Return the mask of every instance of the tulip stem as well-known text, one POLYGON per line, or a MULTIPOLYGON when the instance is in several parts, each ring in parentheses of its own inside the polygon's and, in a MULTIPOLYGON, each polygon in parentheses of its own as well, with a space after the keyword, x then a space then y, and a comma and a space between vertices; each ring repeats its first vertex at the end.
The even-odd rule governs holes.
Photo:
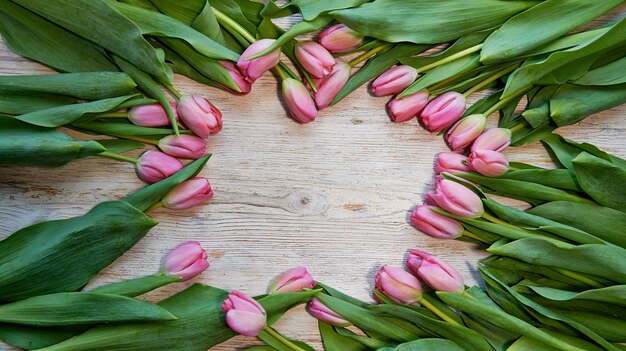
POLYGON ((427 65, 426 65, 416 69, 420 73, 424 72, 460 58, 468 55, 477 51, 481 50, 484 44, 479 44, 442 59, 427 65))
POLYGON ((284 71, 284 69, 281 65, 277 65, 273 70, 274 72, 278 74, 282 81, 283 80, 290 78, 293 78, 288 73, 284 71))
POLYGON ((604 286, 598 282, 590 278, 584 276, 576 272, 560 268, 554 268, 552 269, 563 275, 581 282, 586 284, 594 288, 604 288, 604 286))
POLYGON ((488 242, 483 239, 479 237, 475 234, 463 228, 462 235, 479 241, 484 243, 489 244, 488 242))
POLYGON ((520 229, 520 228, 507 222, 500 219, 485 212, 481 217, 493 223, 494 223, 509 227, 511 228, 520 229))
POLYGON ((259 334, 259 338, 262 340, 261 336, 263 332, 267 333, 269 336, 295 351, 307 351, 292 342, 276 331, 272 328, 268 326, 262 330, 261 334, 259 334))
POLYGON ((181 99, 182 95, 173 85, 164 85, 167 90, 171 93, 179 100, 181 99))
POLYGON ((466 98, 470 95, 480 90, 492 82, 502 77, 516 69, 522 64, 516 63, 505 68, 497 72, 491 76, 468 90, 463 94, 466 98))
POLYGON ((146 138, 139 137, 135 136, 125 135, 111 135, 117 138, 122 139, 137 141, 143 143, 153 145, 158 145, 158 141, 146 138))
POLYGON ((495 112, 499 110, 514 99, 522 95, 523 95, 531 89, 532 88, 527 86, 521 89, 520 89, 509 96, 501 100, 484 113, 484 116, 488 117, 490 115, 495 112))
POLYGON ((524 123, 519 123, 509 128, 512 134, 518 131, 524 127, 524 123))
POLYGON ((251 43, 254 43, 256 40, 249 32, 238 23, 225 14, 214 7, 211 7, 211 9, 218 20, 221 24, 229 27, 234 30, 251 43))
POLYGON ((164 206, 164 203, 161 201, 158 202, 151 206, 145 211, 146 213, 152 210, 154 210, 164 206))
POLYGON ((99 115, 97 115, 97 118, 127 118, 128 116, 128 112, 109 112, 111 113, 106 113, 99 115))
POLYGON ((393 45, 391 44, 386 44, 374 48, 361 55, 350 61, 347 64, 352 68, 362 62, 387 49, 391 47, 393 45))
POLYGON ((96 155, 99 156, 127 162, 136 164, 138 161, 137 159, 129 157, 114 153, 106 151, 103 152, 96 155))
POLYGON ((419 302, 429 310, 439 317, 443 320, 450 323, 458 325, 460 325, 457 321, 450 317, 445 313, 438 308, 431 302, 429 300, 431 297, 426 294, 424 294, 422 298, 419 302))

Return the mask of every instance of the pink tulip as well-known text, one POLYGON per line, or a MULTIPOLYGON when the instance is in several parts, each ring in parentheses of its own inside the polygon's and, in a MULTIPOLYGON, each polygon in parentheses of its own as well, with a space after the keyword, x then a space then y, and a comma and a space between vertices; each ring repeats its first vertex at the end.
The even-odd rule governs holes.
POLYGON ((437 257, 422 251, 414 249, 410 250, 406 261, 406 265, 413 273, 417 275, 432 288, 437 291, 460 292, 464 292, 464 280, 460 273, 441 259, 437 257))
POLYGON ((241 55, 237 62, 240 71, 246 78, 248 82, 252 83, 262 76, 266 72, 273 68, 279 63, 281 54, 280 47, 263 56, 254 59, 248 60, 248 58, 269 48, 276 40, 272 39, 261 39, 251 44, 241 55))
POLYGON ((467 162, 467 157, 461 154, 453 152, 440 152, 437 156, 435 167, 436 174, 439 174, 443 172, 450 173, 467 172, 471 172, 471 169, 463 162, 467 162))
POLYGON ((323 46, 315 42, 309 41, 298 43, 295 48, 295 53, 296 57, 302 66, 312 77, 319 78, 323 78, 330 74, 335 64, 335 59, 323 46))
POLYGON ((335 97, 346 84, 350 77, 351 68, 348 64, 342 63, 337 63, 330 74, 318 83, 316 83, 317 91, 315 94, 315 101, 319 111, 329 106, 335 97))
POLYGON ((162 200, 163 205, 164 207, 176 210, 181 210, 191 208, 208 202, 213 196, 213 192, 208 179, 200 177, 195 177, 182 182, 169 192, 162 200))
POLYGON ((236 290, 229 294, 222 304, 222 310, 226 315, 226 321, 229 327, 234 331, 245 336, 256 336, 266 327, 267 315, 263 307, 256 301, 252 298, 236 290))
POLYGON ((509 128, 493 128, 485 131, 474 141, 471 147, 471 151, 482 150, 490 150, 500 152, 504 151, 511 143, 511 138, 512 134, 509 128))
POLYGON ((211 134, 217 134, 222 128, 222 113, 210 102, 206 99, 197 95, 189 95, 184 97, 179 101, 178 108, 178 112, 183 123, 195 134, 202 138, 206 138, 211 134))
POLYGON ((225 67, 231 77, 240 91, 235 91, 229 88, 226 88, 232 92, 239 95, 243 95, 248 94, 251 90, 251 84, 241 72, 237 66, 231 61, 222 60, 218 62, 224 67, 225 67))
POLYGON ((418 115, 421 112, 428 102, 428 94, 424 89, 413 94, 400 98, 394 98, 388 103, 387 108, 390 118, 395 122, 404 122, 412 119, 418 115))
POLYGON ((411 66, 405 65, 400 65, 392 68, 377 77, 372 83, 372 93, 376 96, 382 96, 393 95, 401 92, 415 81, 417 77, 417 70, 411 66))
POLYGON ((456 182, 442 178, 441 176, 437 176, 436 183, 436 189, 431 195, 432 200, 441 208, 448 212, 462 217, 471 218, 479 218, 484 212, 483 203, 479 196, 466 187, 456 182))
MULTIPOLYGON (((162 105, 158 103, 136 106, 130 109, 128 113, 128 119, 135 125, 147 127, 162 127, 171 125, 169 117, 162 105)), ((174 103, 169 103, 174 111, 176 119, 177 121, 179 118, 177 112, 177 105, 174 103)))
POLYGON ((421 205, 416 207, 410 216, 410 220, 411 224, 424 233, 433 237, 443 239, 452 239, 460 237, 463 232, 463 226, 458 221, 437 213, 432 210, 437 208, 429 205, 421 205))
POLYGON ((400 304, 418 304, 422 297, 422 290, 420 282, 416 277, 402 269, 385 265, 380 270, 375 277, 375 290, 400 304))
POLYGON ((424 127, 429 131, 435 133, 439 132, 451 125, 461 117, 465 111, 465 99, 463 95, 456 92, 447 92, 430 101, 422 111, 419 118, 424 127))
POLYGON ((184 282, 185 281, 193 278, 198 275, 209 267, 209 263, 207 259, 207 254, 198 241, 191 241, 180 245, 170 252, 164 259, 164 270, 167 275, 174 276, 180 276, 184 282))
POLYGON ((446 136, 446 140, 448 144, 453 151, 459 151, 463 150, 471 144, 483 131, 486 125, 486 119, 484 115, 480 114, 475 114, 466 117, 459 121, 447 131, 446 136))
POLYGON ((336 53, 345 52, 357 49, 361 44, 364 38, 364 37, 341 23, 330 27, 321 32, 318 37, 319 43, 332 53, 336 53))
POLYGON ((306 87, 298 80, 290 78, 285 78, 282 83, 282 89, 286 105, 292 117, 301 123, 308 123, 313 121, 317 116, 317 109, 314 101, 306 87))
POLYGON ((137 160, 136 169, 137 174, 140 179, 149 184, 158 182, 174 174, 183 168, 183 164, 177 159, 162 152, 154 150, 149 150, 142 154, 142 156, 137 160))
POLYGON ((335 326, 342 327, 347 327, 353 324, 343 318, 338 314, 333 311, 326 306, 318 299, 314 298, 309 302, 307 310, 312 316, 321 321, 335 326))
POLYGON ((207 154, 207 142, 202 138, 192 135, 181 134, 180 136, 172 135, 167 136, 159 140, 158 145, 159 149, 170 156, 186 159, 197 159, 207 154))
POLYGON ((502 175, 508 171, 509 165, 508 161, 502 153, 490 150, 476 150, 471 153, 468 158, 468 164, 473 170, 487 177, 494 177, 502 175))
POLYGON ((275 293, 295 292, 299 292, 305 289, 312 289, 316 283, 311 275, 305 267, 300 266, 287 271, 280 275, 271 283, 270 294, 275 293))

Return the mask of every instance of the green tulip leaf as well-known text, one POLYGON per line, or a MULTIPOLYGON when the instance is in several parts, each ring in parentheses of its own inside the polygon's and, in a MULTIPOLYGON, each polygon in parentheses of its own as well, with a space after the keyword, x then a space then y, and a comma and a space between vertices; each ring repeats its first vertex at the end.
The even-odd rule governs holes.
POLYGON ((43 0, 14 0, 14 2, 91 41, 127 60, 146 72, 156 77, 163 83, 171 84, 171 77, 165 65, 148 42, 144 39, 138 26, 113 8, 110 2, 104 1, 74 0, 64 0, 53 3, 43 0), (80 16, 73 15, 80 12, 80 16))
POLYGON ((334 10, 345 9, 357 7, 367 2, 367 0, 292 0, 291 3, 295 4, 300 10, 304 19, 307 20, 312 20, 324 13, 334 10))
POLYGON ((546 0, 527 10, 512 17, 486 39, 481 54, 481 61, 487 64, 515 58, 555 39, 591 21, 621 4, 623 0, 614 0, 595 2, 590 2, 586 0, 546 0))
POLYGON ((110 61, 101 47, 64 28, 60 27, 44 18, 8 0, 0 0, 0 31, 7 46, 18 54, 43 63, 59 71, 74 72, 105 71, 117 71, 115 65, 110 61))
POLYGON ((324 346, 324 350, 329 351, 365 351, 370 349, 361 343, 350 338, 342 335, 337 332, 334 327, 328 324, 318 320, 319 329, 322 340, 324 346))
POLYGON ((31 124, 44 127, 58 127, 75 122, 79 120, 88 114, 95 114, 118 110, 121 104, 138 96, 139 95, 128 95, 119 97, 87 102, 54 107, 49 109, 32 112, 15 117, 18 120, 31 124))
POLYGON ((572 170, 564 169, 520 169, 518 170, 510 171, 501 176, 495 178, 500 179, 509 179, 534 183, 556 188, 578 192, 582 192, 582 190, 576 179, 576 175, 572 170))
MULTIPOLYGON (((101 134, 115 136, 167 136, 175 133, 174 129, 164 128, 155 128, 138 126, 130 123, 101 121, 77 121, 67 127, 91 134, 101 134)), ((191 134, 191 132, 187 130, 180 130, 181 134, 191 134)))
POLYGON ((412 341, 407 343, 400 344, 391 350, 395 351, 415 351, 426 350, 449 351, 462 351, 467 349, 461 347, 456 343, 452 341, 444 339, 429 338, 412 341))
POLYGON ((295 306, 306 302, 316 295, 321 290, 309 290, 301 292, 292 292, 271 294, 258 299, 258 301, 264 308, 268 315, 268 319, 267 324, 271 326, 283 316, 287 311, 295 306))
POLYGON ((0 164, 33 165, 43 167, 60 167, 76 159, 95 155, 105 151, 106 147, 95 141, 77 141, 58 130, 36 126, 20 121, 12 117, 0 117, 0 164))
POLYGON ((175 3, 165 0, 152 0, 148 3, 155 8, 151 10, 159 11, 172 18, 176 19, 193 28, 208 37, 221 44, 225 43, 221 28, 211 9, 211 5, 205 0, 187 1, 183 3, 175 3))
POLYGON ((610 162, 586 153, 582 153, 572 160, 573 167, 581 186, 585 191, 590 196, 600 204, 626 213, 626 170, 615 165, 610 162))
POLYGON ((510 17, 536 4, 534 1, 514 1, 478 0, 469 2, 460 0, 377 0, 354 8, 333 11, 329 14, 340 22, 361 34, 390 42, 401 42, 406 41, 421 44, 436 44, 453 40, 470 33, 495 27, 503 23, 510 17), (454 16, 449 15, 453 12, 454 16))
POLYGON ((25 325, 42 326, 61 326, 91 324, 96 324, 110 322, 137 321, 164 321, 177 319, 176 317, 158 305, 122 296, 101 294, 86 292, 66 292, 32 297, 0 306, 0 321, 25 325))
POLYGON ((68 96, 34 92, 30 93, 26 92, 14 92, 0 88, 0 114, 17 115, 29 113, 51 108, 75 103, 78 99, 68 96))
POLYGON ((591 70, 581 77, 573 81, 574 84, 583 85, 613 85, 626 83, 626 58, 622 58, 600 67, 591 70))
POLYGON ((178 276, 172 276, 164 274, 156 274, 123 281, 100 286, 87 292, 94 293, 112 295, 117 295, 129 297, 136 297, 158 288, 181 280, 182 278, 178 276))
POLYGON ((134 141, 121 139, 100 139, 96 141, 101 145, 105 147, 108 152, 115 153, 122 153, 138 149, 142 149, 145 145, 142 143, 134 141))
POLYGON ((617 106, 626 102, 626 84, 602 86, 584 86, 569 84, 565 84, 559 88, 550 101, 550 118, 559 126, 571 125, 583 119, 592 114, 617 106))

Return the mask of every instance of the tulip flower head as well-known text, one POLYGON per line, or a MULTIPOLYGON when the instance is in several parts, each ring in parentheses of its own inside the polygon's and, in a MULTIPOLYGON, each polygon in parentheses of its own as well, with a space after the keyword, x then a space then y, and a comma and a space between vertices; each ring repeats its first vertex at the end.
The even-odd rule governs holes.
POLYGON ((174 174, 183 168, 183 164, 177 159, 162 152, 154 150, 149 150, 142 154, 135 166, 138 177, 146 183, 150 184, 158 182, 174 174))
POLYGON ((372 83, 372 93, 376 96, 385 96, 397 94, 401 92, 415 81, 417 77, 417 70, 411 66, 405 65, 400 65, 392 68, 377 77, 372 83))
POLYGON ((276 66, 280 62, 281 50, 279 48, 263 56, 254 59, 248 60, 248 58, 269 48, 275 41, 274 39, 261 39, 251 44, 241 55, 237 62, 237 65, 240 71, 248 82, 252 83, 262 76, 266 72, 276 66))
POLYGON ((415 117, 421 112, 428 102, 428 94, 424 89, 410 95, 400 98, 393 98, 387 105, 388 114, 394 122, 404 122, 412 119, 415 117))
POLYGON ((444 179, 440 176, 437 176, 436 184, 436 188, 434 192, 430 194, 432 200, 441 208, 446 211, 459 216, 469 218, 476 218, 481 217, 484 212, 484 209, 482 201, 478 195, 468 188, 458 183, 451 180, 444 179))
POLYGON ((456 92, 447 92, 430 101, 423 109, 419 117, 420 121, 427 130, 434 133, 438 133, 451 125, 461 117, 465 111, 465 98, 463 95, 456 92))
POLYGON ((450 173, 469 172, 473 171, 463 162, 467 162, 467 157, 461 154, 453 152, 442 152, 437 155, 435 166, 435 170, 438 175, 443 172, 450 173))
MULTIPOLYGON (((166 111, 161 104, 157 103, 149 104, 132 107, 128 113, 128 119, 135 125, 147 127, 162 127, 171 125, 169 117, 166 111)), ((177 106, 174 102, 170 104, 175 113, 176 120, 180 120, 177 112, 177 106)))
POLYGON ((329 75, 331 72, 335 63, 334 57, 321 45, 315 42, 309 41, 298 43, 295 48, 295 55, 302 66, 312 77, 321 79, 329 75))
POLYGON ((209 135, 218 133, 222 128, 222 114, 211 102, 204 98, 197 95, 189 95, 184 97, 179 101, 178 108, 178 112, 182 122, 195 134, 202 138, 207 138, 209 135))
POLYGON ((385 265, 380 270, 375 277, 375 285, 374 289, 380 293, 401 304, 418 304, 422 297, 422 289, 419 281, 416 277, 402 269, 385 265))
POLYGON ((290 78, 285 78, 282 83, 282 89, 286 105, 292 117, 301 123, 308 123, 314 120, 317 116, 317 109, 314 101, 306 87, 298 80, 290 78))
POLYGON ((512 134, 509 128, 492 128, 483 132, 473 143, 471 147, 471 151, 482 150, 490 150, 500 152, 504 151, 511 143, 511 138, 512 134))
POLYGON ((361 44, 364 38, 365 37, 361 35, 342 24, 338 24, 330 27, 321 32, 318 37, 318 42, 330 52, 335 53, 345 52, 357 49, 361 44))
POLYGON ((272 283, 270 289, 270 294, 275 293, 295 292, 299 292, 305 289, 312 289, 316 283, 311 275, 305 267, 299 266, 301 267, 296 267, 285 272, 276 278, 272 283))
POLYGON ((187 135, 183 134, 179 136, 173 135, 167 136, 159 140, 158 145, 159 149, 170 156, 186 159, 197 159, 207 154, 207 141, 199 137, 192 135, 187 135))
POLYGON ((329 106, 335 97, 346 84, 350 77, 351 67, 345 63, 337 63, 333 68, 332 73, 317 83, 317 90, 315 93, 315 101, 319 110, 323 109, 329 106))
POLYGON ((229 294, 222 304, 222 310, 226 315, 226 321, 229 327, 234 331, 245 336, 256 336, 266 327, 267 315, 263 307, 256 301, 252 298, 236 290, 229 294))
POLYGON ((162 200, 163 206, 170 209, 181 210, 191 208, 208 202, 213 196, 213 192, 208 179, 200 177, 195 177, 182 182, 169 192, 162 200))
POLYGON ((321 321, 338 327, 347 327, 353 324, 343 318, 338 314, 333 311, 322 303, 319 299, 315 298, 308 303, 307 310, 312 316, 321 321))
POLYGON ((482 175, 489 177, 496 177, 502 175, 508 171, 509 165, 508 161, 502 153, 490 150, 476 150, 471 153, 468 158, 468 163, 471 168, 482 175))
POLYGON ((209 263, 207 259, 207 254, 198 241, 191 241, 180 245, 170 252, 164 259, 163 269, 165 273, 170 276, 180 276, 184 282, 185 281, 193 278, 198 275, 209 267, 209 263))
POLYGON ((464 292, 464 280, 460 273, 441 259, 435 256, 422 251, 414 249, 410 250, 406 261, 406 265, 413 273, 417 275, 432 288, 437 291, 460 292, 464 292))
POLYGON ((227 89, 232 92, 239 95, 243 95, 248 94, 251 90, 251 84, 241 72, 237 66, 231 61, 222 60, 218 62, 226 69, 228 73, 231 77, 240 91, 238 92, 228 88, 227 89))
POLYGON ((459 121, 447 131, 446 136, 446 140, 448 144, 453 151, 459 151, 463 150, 471 144, 483 131, 486 125, 486 117, 481 114, 475 114, 466 117, 459 121))
POLYGON ((440 214, 433 211, 436 207, 429 205, 420 205, 415 208, 409 217, 411 224, 424 233, 433 237, 443 239, 452 239, 460 237, 463 232, 463 226, 458 221, 440 214))

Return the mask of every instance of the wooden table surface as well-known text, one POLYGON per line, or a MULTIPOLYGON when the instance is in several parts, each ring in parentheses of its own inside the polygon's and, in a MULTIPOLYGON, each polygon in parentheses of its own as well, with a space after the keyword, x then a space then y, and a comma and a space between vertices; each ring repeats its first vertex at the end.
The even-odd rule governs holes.
MULTIPOLYGON (((212 157, 202 174, 210 179, 216 196, 209 205, 181 212, 160 209, 150 213, 161 222, 137 245, 100 274, 89 286, 147 275, 158 271, 162 256, 181 242, 199 240, 208 251, 211 267, 192 281, 174 284, 144 296, 151 301, 162 299, 197 282, 254 294, 264 294, 272 277, 294 266, 305 265, 316 279, 359 298, 370 299, 374 274, 382 264, 401 265, 408 249, 418 248, 443 257, 461 272, 469 284, 476 283, 476 261, 486 254, 473 245, 460 242, 435 240, 417 231, 407 223, 408 211, 422 200, 423 195, 434 186, 433 165, 436 153, 448 150, 443 139, 420 128, 415 120, 400 124, 390 122, 383 108, 388 99, 371 97, 364 86, 337 105, 320 112, 318 120, 305 126, 288 118, 281 104, 276 80, 269 74, 258 80, 249 96, 239 97, 201 85, 181 76, 176 76, 175 85, 181 92, 199 94, 208 98, 224 113, 224 129, 209 140, 212 157)), ((133 165, 108 159, 94 158, 75 162, 63 168, 45 169, 26 167, 0 167, 0 239, 25 226, 41 221, 80 215, 99 202, 122 197, 145 185, 135 177, 133 165)), ((621 157, 626 157, 626 105, 592 116, 574 126, 558 129, 559 134, 574 140, 590 142, 621 157)), ((276 328, 321 350, 315 320, 298 307, 276 324, 276 328)), ((0 74, 25 74, 46 73, 50 70, 14 54, 0 41, 0 74)), ((539 142, 522 147, 507 149, 506 154, 511 160, 549 166, 550 162, 539 142)), ((237 337, 213 350, 232 350, 255 342, 253 338, 237 337)), ((0 351, 13 349, 0 342, 0 351)))

